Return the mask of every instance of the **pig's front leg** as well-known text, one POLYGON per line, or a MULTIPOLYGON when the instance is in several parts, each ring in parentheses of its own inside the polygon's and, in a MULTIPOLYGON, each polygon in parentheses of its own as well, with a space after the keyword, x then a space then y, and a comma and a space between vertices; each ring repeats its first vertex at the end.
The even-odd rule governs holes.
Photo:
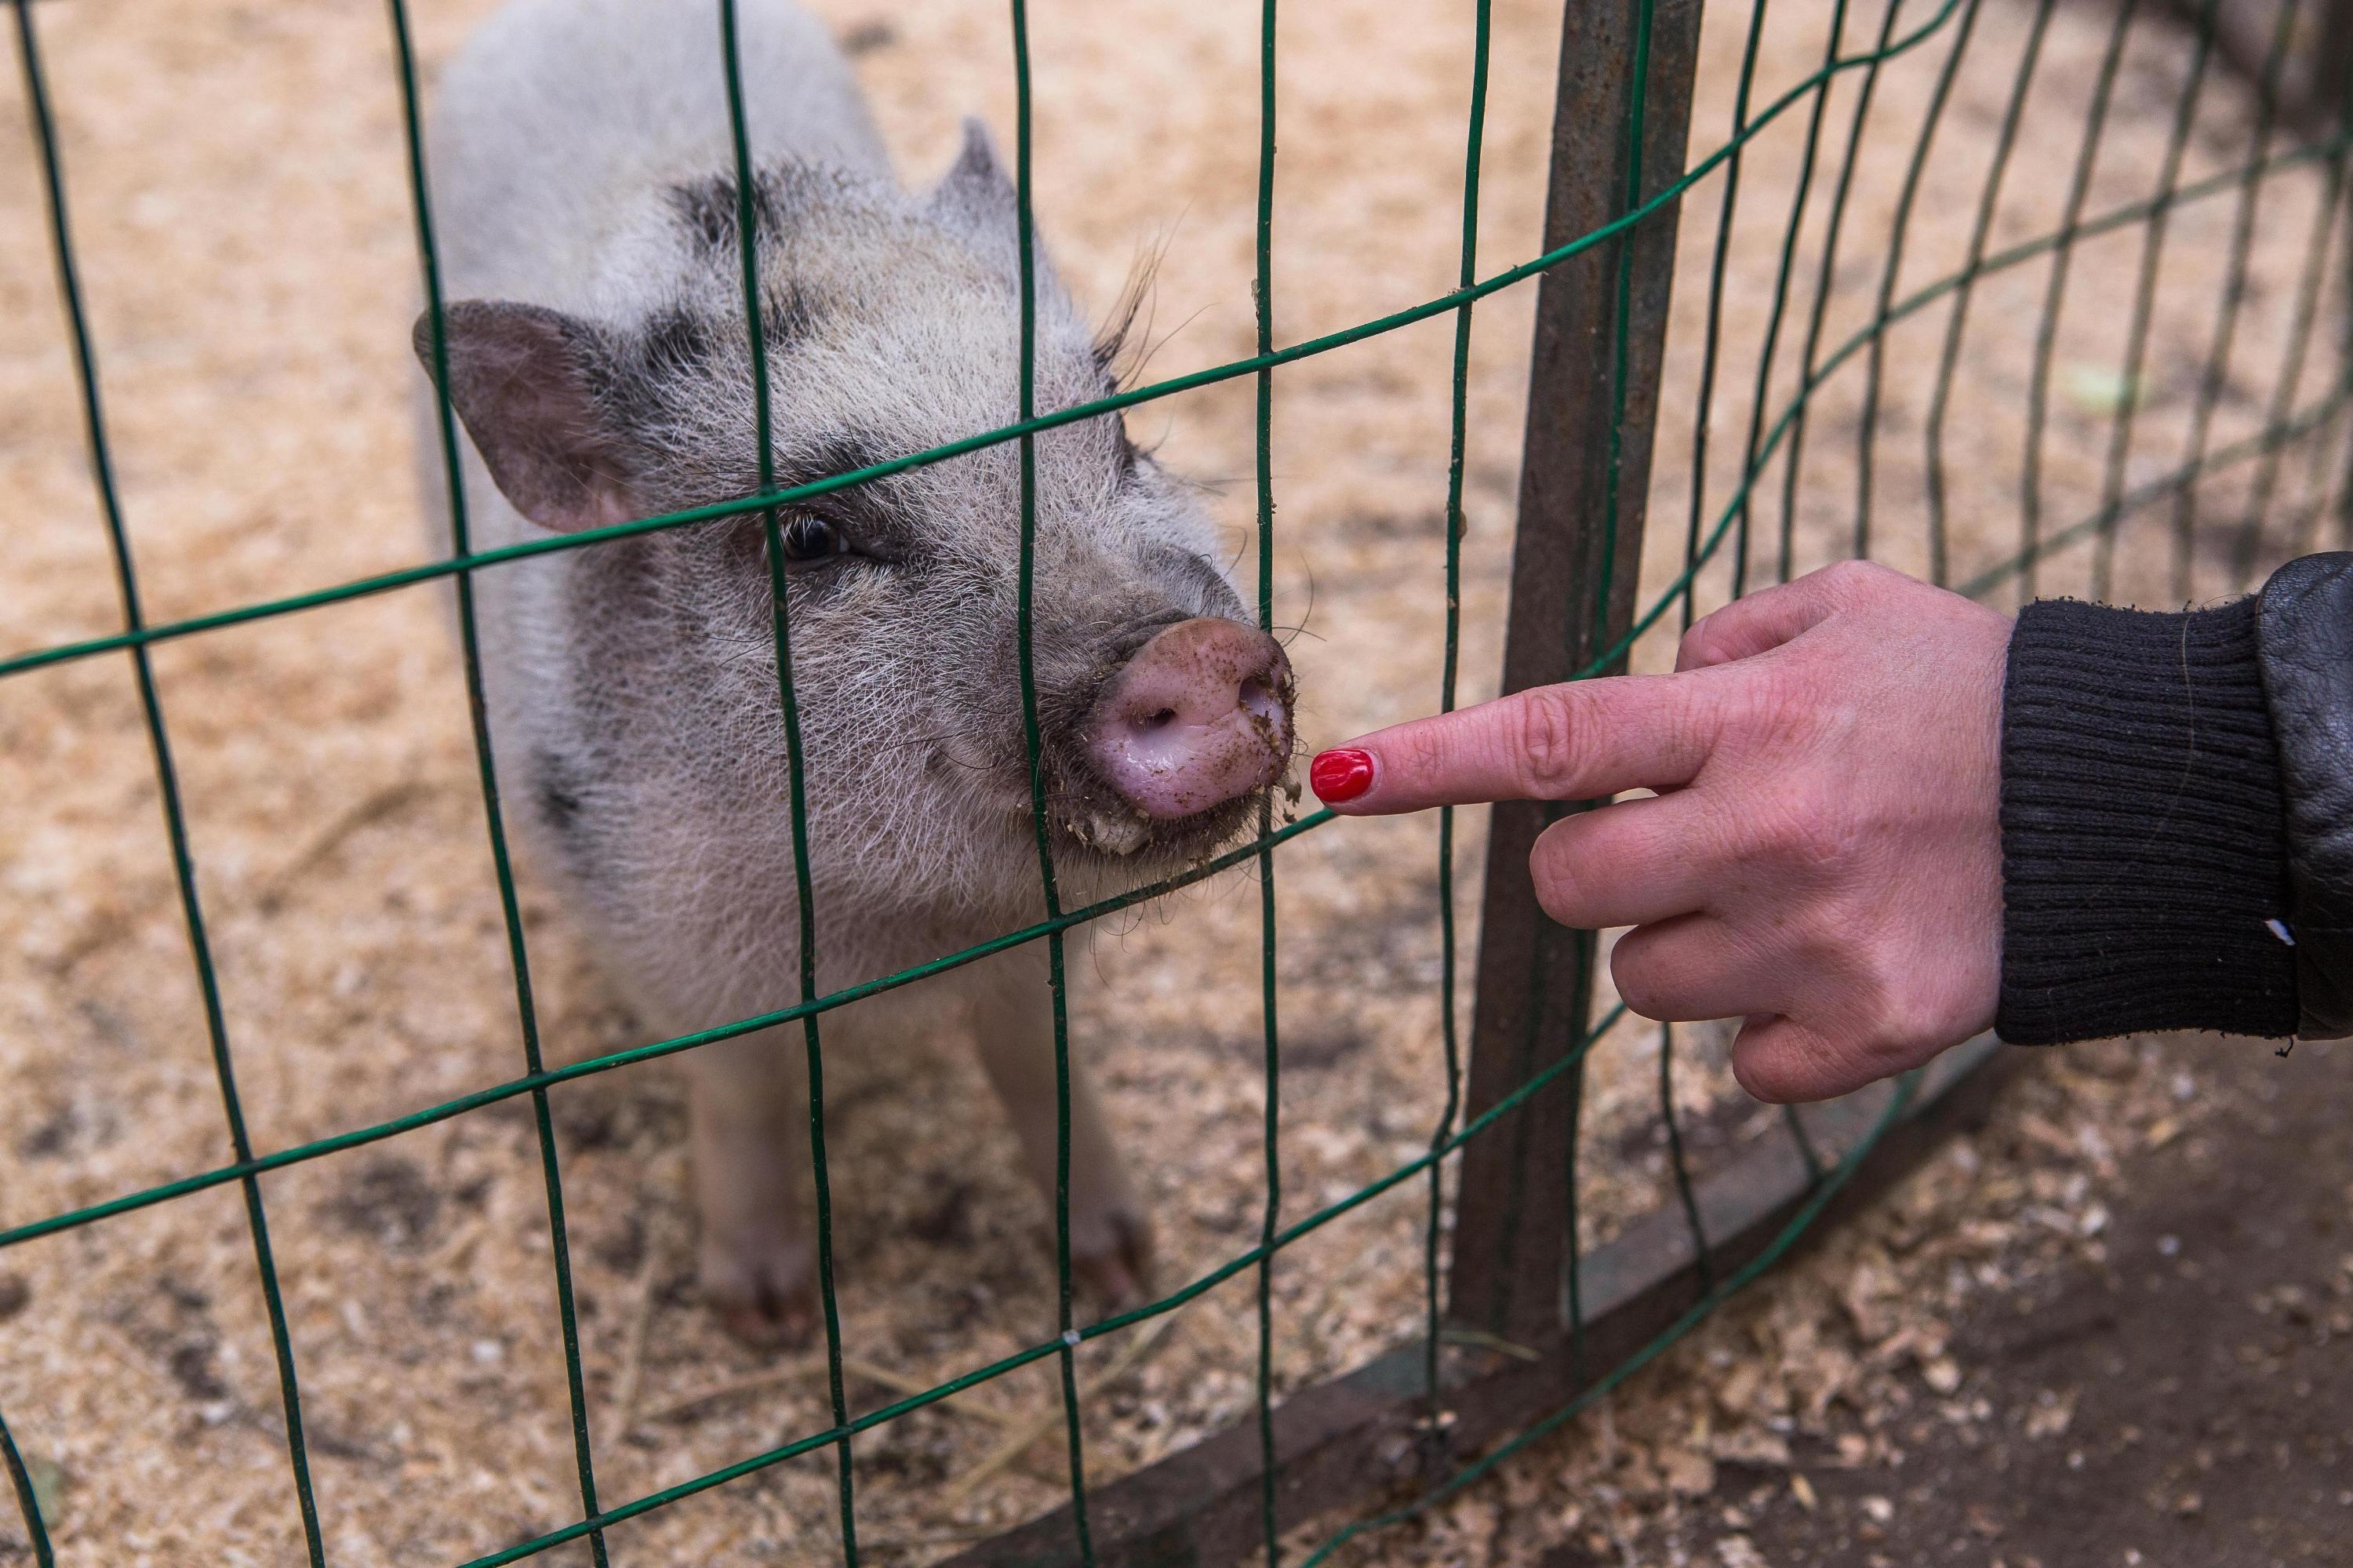
POLYGON ((807 1168, 807 1077, 800 1026, 792 1024, 698 1048, 690 1054, 691 1160, 700 1220, 699 1274, 702 1293, 734 1335, 753 1344, 775 1345, 806 1338, 814 1321, 814 1248, 802 1182, 807 1168))
MULTIPOLYGON (((982 962, 973 986, 973 1018, 981 1062, 1020 1139, 1029 1173, 1050 1203, 1055 1189, 1058 1123, 1049 974, 1043 944, 1032 943, 982 962)), ((1112 1311, 1135 1305, 1146 1298, 1152 1285, 1153 1229, 1137 1202, 1090 1080, 1074 1058, 1071 1073, 1071 1227, 1073 1266, 1082 1282, 1112 1311)))

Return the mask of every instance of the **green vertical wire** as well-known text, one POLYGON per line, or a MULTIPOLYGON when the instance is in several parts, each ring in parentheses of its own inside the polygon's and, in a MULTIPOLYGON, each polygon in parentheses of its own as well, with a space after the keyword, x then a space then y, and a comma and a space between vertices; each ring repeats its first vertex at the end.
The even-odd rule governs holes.
MULTIPOLYGON (((1467 302, 1455 315, 1444 565, 1445 621, 1440 712, 1453 712, 1458 697, 1461 540, 1467 442, 1468 381, 1473 306, 1467 302)), ((1454 903, 1454 808, 1447 805, 1439 813, 1438 874, 1441 958, 1440 995, 1445 1097, 1430 1145, 1434 1157, 1451 1138, 1461 1104, 1461 1063, 1457 1017, 1457 933, 1454 903)), ((1475 279, 1482 157, 1491 48, 1491 0, 1478 0, 1475 12, 1472 69, 1464 163, 1459 280, 1466 289, 1475 279)), ((1425 1318, 1424 1372, 1431 1439, 1439 1437, 1443 1404, 1440 1362, 1442 1327, 1440 1286, 1440 1257, 1443 1201, 1443 1163, 1432 1158, 1424 1244, 1425 1318)))
MULTIPOLYGON (((1630 228, 1617 239, 1613 315, 1611 418, 1609 430, 1602 552, 1593 609, 1593 623, 1607 637, 1620 519, 1625 427, 1629 399, 1632 261, 1639 231, 1630 228)), ((1587 1051, 1580 1049, 1569 1075, 1565 1199, 1567 1299, 1575 1363, 1581 1377, 1584 1364, 1585 1319, 1582 1293, 1581 1224, 1578 1187, 1581 1127, 1587 1051)), ((1641 207, 1654 0, 1640 0, 1636 14, 1626 132, 1622 213, 1641 207)), ((1592 967, 1598 955, 1599 934, 1577 934, 1579 1012, 1589 1011, 1592 967)), ((1588 1045, 1599 1031, 1589 1031, 1582 1044, 1588 1045)))
POLYGON ((2124 359, 2117 382, 2122 393, 2112 418, 2101 499, 2103 509, 2114 509, 2094 537, 2091 590, 2095 600, 2107 598, 2111 585, 2116 537, 2137 404, 2137 389, 2144 365, 2170 207, 2169 198, 2177 186, 2211 53, 2220 0, 2202 0, 2189 69, 2176 110, 2158 185, 2158 204, 2146 225, 2124 359))
MULTIPOLYGON (((421 129, 415 57, 405 0, 388 0, 401 91, 408 173, 423 283, 431 326, 437 425, 449 503, 452 550, 458 558, 470 554, 471 543, 459 449, 449 396, 444 305, 421 129)), ((486 824, 510 954, 526 1072, 536 1076, 544 1067, 523 927, 503 822, 482 677, 472 573, 454 577, 467 694, 486 824)), ((577 1474, 585 1519, 599 1514, 559 1158, 546 1087, 539 1086, 531 1095, 542 1160, 577 1474)), ((589 1536, 595 1568, 607 1568, 609 1560, 604 1533, 599 1530, 589 1536)))
POLYGON ((16 1447, 4 1417, 0 1417, 0 1459, 5 1461, 37 1568, 56 1568, 54 1552, 40 1511, 39 1501, 28 1470, 16 1447))
POLYGON ((2033 363, 2029 382, 2021 482, 2020 598, 2023 601, 2034 599, 2041 548, 2042 464, 2057 332, 2071 270, 2073 248, 2115 86, 2138 0, 2122 0, 2098 69, 2070 184, 2037 330, 2033 363))
MULTIPOLYGON (((1261 1449, 1260 1501, 1268 1568, 1279 1568, 1281 1554, 1277 1504, 1276 1451, 1272 1409, 1273 1386, 1272 1243, 1278 1228, 1282 1192, 1278 1140, 1280 1122, 1280 1065, 1276 964, 1277 924, 1273 846, 1270 842, 1260 851, 1261 1006, 1264 1040, 1263 1164, 1266 1188, 1260 1241, 1268 1248, 1256 1271, 1257 1330, 1256 1412, 1261 1449)), ((1262 0, 1261 33, 1261 117, 1253 289, 1258 355, 1273 352, 1271 250, 1277 112, 1277 0, 1262 0)), ((1273 369, 1261 368, 1256 376, 1255 473, 1257 487, 1257 611, 1261 631, 1272 628, 1272 555, 1274 508, 1271 473, 1273 369)), ((1260 836, 1268 841, 1274 829, 1271 793, 1261 797, 1260 836)))
MULTIPOLYGON (((2330 454, 2337 440, 2337 429, 2348 409, 2343 395, 2353 380, 2353 321, 2340 323, 2337 337, 2338 369, 2333 391, 2339 399, 2311 444, 2305 493, 2307 520, 2296 529, 2299 539, 2308 537, 2317 542, 2322 518, 2328 508, 2332 485, 2329 473, 2337 472, 2337 490, 2340 531, 2339 548, 2353 549, 2353 514, 2346 510, 2353 504, 2353 486, 2346 485, 2342 463, 2331 464, 2330 454)), ((2347 444, 2345 461, 2353 461, 2353 443, 2347 444)))
POLYGON ((1694 1266, 1702 1296, 1713 1290, 1715 1280, 1714 1258, 1695 1198, 1675 1109, 1672 1068, 1673 1034, 1672 1022, 1661 1022, 1659 1086, 1662 1117, 1668 1140, 1672 1171, 1694 1248, 1694 1266))
MULTIPOLYGON (((1684 580, 1681 594, 1681 626, 1686 632, 1693 623, 1707 485, 1707 456, 1721 342, 1722 312, 1751 96, 1768 0, 1756 0, 1750 16, 1736 94, 1725 185, 1712 260, 1701 373, 1694 423, 1691 500, 1684 549, 1684 580)), ((1791 1107, 1785 1108, 1788 1125, 1810 1172, 1819 1179, 1821 1166, 1791 1107)), ((1732 593, 1736 599, 1745 587, 1745 545, 1735 557, 1732 593)), ((1670 1110, 1670 1134, 1679 1146, 1680 1131, 1673 1128, 1670 1110)))
MULTIPOLYGON (((758 476, 763 494, 775 490, 774 431, 758 273, 755 170, 750 148, 734 0, 718 0, 723 64, 735 174, 739 251, 754 388, 758 476)), ((772 506, 761 513, 770 579, 773 629, 787 762, 789 801, 796 878, 800 995, 804 1004, 818 996, 816 917, 807 817, 805 756, 793 671, 784 547, 778 514, 772 506)), ((802 1019, 807 1068, 819 1287, 827 1350, 829 1399, 836 1428, 845 1428, 849 1420, 834 1262, 831 1201, 824 1113, 823 1064, 818 1015, 812 1012, 802 1019)), ((845 1434, 836 1446, 839 1527, 847 1568, 858 1568, 851 1439, 845 1434)))
MULTIPOLYGON (((2346 364, 2353 355, 2353 347, 2340 341, 2338 350, 2340 366, 2332 396, 2336 400, 2324 421, 2308 434, 2308 453, 2301 520, 2295 524, 2295 544, 2284 554, 2291 557, 2318 549, 2321 524, 2328 507, 2331 482, 2328 476, 2337 468, 2328 460, 2338 445, 2339 430, 2349 409, 2345 396, 2350 375, 2346 364)), ((2353 548, 2353 536, 2341 541, 2337 548, 2353 548)), ((2347 458, 2353 459, 2353 447, 2348 447, 2347 458)))
MULTIPOLYGON (((28 0, 14 0, 22 68, 34 133, 42 162, 53 254, 72 341, 90 460, 108 535, 126 627, 134 633, 145 627, 132 555, 114 480, 94 353, 74 259, 62 167, 28 0)), ((212 1058, 232 1148, 240 1164, 254 1159, 239 1097, 218 983, 206 932, 183 804, 163 708, 147 646, 133 644, 132 657, 155 769, 179 899, 199 985, 212 1058)), ((240 1181, 278 1369, 291 1465, 309 1562, 317 1568, 325 1561, 309 1464, 293 1352, 258 1176, 248 1174, 240 1181)))
MULTIPOLYGON (((2346 156, 2342 145, 2328 160, 2306 247, 2306 258, 2292 313, 2281 370, 2274 387, 2263 426, 2267 429, 2281 428, 2290 419, 2321 294, 2327 274, 2327 268, 2345 185, 2346 156)), ((2248 521, 2235 545, 2232 569, 2234 588, 2244 589, 2252 577, 2261 542, 2261 525, 2274 499, 2284 450, 2275 446, 2264 452, 2252 484, 2248 521)), ((2299 546, 2308 552, 2310 544, 2299 538, 2299 546)))
POLYGON ((1706 495, 1708 445, 1720 348, 1723 305, 1751 95, 1768 0, 1756 0, 1749 19, 1736 94, 1724 191, 1713 255, 1700 377, 1694 424, 1691 498, 1684 554, 1687 578, 1682 597, 1682 627, 1687 630, 1694 620, 1694 595, 1706 495))
MULTIPOLYGON (((1789 299, 1797 253, 1814 176, 1820 133, 1827 109, 1832 68, 1838 60, 1849 0, 1833 0, 1822 67, 1812 86, 1813 100, 1804 140, 1801 165, 1784 233, 1773 298, 1758 357, 1758 369, 1745 449, 1736 516, 1732 593, 1736 599, 1744 594, 1750 556, 1751 495, 1758 473, 1771 382, 1779 338, 1789 299)), ((1806 394, 1802 377, 1799 396, 1806 394)))
MULTIPOLYGON (((1875 307, 1875 319, 1885 320, 1892 308, 1911 218, 1922 180, 1955 79, 1967 51, 1980 7, 1978 0, 1968 0, 1949 51, 1932 90, 1890 228, 1886 257, 1875 307)), ((1870 555, 1870 514, 1876 437, 1884 370, 1885 333, 1873 334, 1867 357, 1865 386, 1857 440, 1857 482, 1854 556, 1867 559, 1870 555)))
MULTIPOLYGON (((1607 629, 1612 591, 1620 514, 1624 430, 1630 391, 1628 367, 1631 307, 1632 260, 1639 232, 1630 228, 1616 241, 1612 357, 1612 412, 1609 433, 1603 545, 1594 599, 1597 624, 1607 629)), ((1630 213, 1641 206, 1647 96, 1654 0, 1641 0, 1637 14, 1632 64, 1622 213, 1630 213)))
MULTIPOLYGON (((1048 938, 1057 1095, 1056 1242, 1058 1325, 1062 1340, 1059 1355, 1073 1523, 1082 1563, 1091 1568, 1094 1558, 1087 1499, 1080 1402, 1076 1378, 1070 1201, 1071 1124, 1070 1055, 1064 937, 1059 927, 1048 938)), ((1034 832, 1047 918, 1059 919, 1061 910, 1049 832, 1042 747, 1034 671, 1034 594, 1037 513, 1035 433, 1025 431, 1018 439, 1020 482, 1020 544, 1018 605, 1018 652, 1034 832)), ((1016 194, 1020 300, 1018 417, 1025 423, 1035 414, 1036 266, 1032 196, 1032 92, 1025 0, 1009 0, 1016 84, 1016 194)))
MULTIPOLYGON (((2228 377, 2241 312, 2245 301, 2251 251, 2259 201, 2263 159, 2271 141, 2279 104, 2279 85, 2302 0, 2282 0, 2258 80, 2256 113, 2250 138, 2252 151, 2235 204, 2221 308, 2193 408, 2187 466, 2194 470, 2201 465, 2209 446, 2212 418, 2228 377)), ((2173 597, 2185 602, 2189 598, 2199 488, 2193 480, 2177 492, 2173 529, 2173 597)), ((2260 514, 2252 514, 2252 525, 2260 528, 2260 514)))
POLYGON ((1941 351, 1924 433, 1930 581, 1946 587, 1949 575, 1944 447, 1944 431, 1977 273, 1983 261, 2002 188, 2056 0, 2039 0, 1997 136, 1941 351))
MULTIPOLYGON (((1835 281, 1833 273, 1844 219, 1879 75, 1892 39, 1903 0, 1887 0, 1877 41, 1862 77, 1839 175, 1834 184, 1814 293, 1800 358, 1801 387, 1814 384, 1821 335, 1835 281)), ((1793 577, 1797 494, 1810 397, 1801 395, 1795 407, 1783 461, 1778 577, 1784 582, 1793 577)), ((1974 17, 1974 5, 1965 15, 1974 17)))

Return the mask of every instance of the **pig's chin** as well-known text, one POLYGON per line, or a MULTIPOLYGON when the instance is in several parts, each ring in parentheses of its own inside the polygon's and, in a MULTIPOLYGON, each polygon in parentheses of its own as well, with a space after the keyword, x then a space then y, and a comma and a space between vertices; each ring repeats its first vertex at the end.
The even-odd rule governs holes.
POLYGON ((1064 853, 1075 851, 1108 870, 1114 864, 1126 872, 1167 873, 1204 861, 1238 841, 1256 821, 1264 791, 1254 791, 1199 812, 1174 820, 1156 820, 1105 793, 1070 801, 1054 818, 1064 853))

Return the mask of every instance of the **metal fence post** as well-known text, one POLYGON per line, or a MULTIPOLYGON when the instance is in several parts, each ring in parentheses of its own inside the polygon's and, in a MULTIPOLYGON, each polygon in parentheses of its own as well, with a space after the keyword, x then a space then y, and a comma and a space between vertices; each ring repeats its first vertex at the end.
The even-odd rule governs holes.
MULTIPOLYGON (((1625 633, 1634 613, 1659 379, 1672 280, 1677 210, 1672 204, 1619 238, 1584 251, 1545 274, 1539 291, 1503 684, 1506 693, 1566 680, 1625 633), (1623 335, 1619 330, 1621 266, 1630 265, 1623 335), (1611 527, 1612 433, 1623 398, 1615 455, 1617 503, 1611 527)), ((1702 6, 1694 0, 1570 0, 1566 10, 1544 244, 1552 250, 1628 210, 1630 127, 1641 123, 1640 193, 1647 199, 1683 170, 1702 6), (1638 34, 1648 12, 1647 81, 1637 80, 1638 34)), ((1526 1344, 1556 1333, 1562 1322, 1577 1081, 1569 1074, 1465 1150, 1452 1248, 1450 1312, 1461 1323, 1526 1344)), ((1525 866, 1532 843, 1562 806, 1509 802, 1493 810, 1465 1109, 1474 1118, 1573 1048, 1589 1021, 1595 937, 1554 926, 1536 906, 1525 866)))

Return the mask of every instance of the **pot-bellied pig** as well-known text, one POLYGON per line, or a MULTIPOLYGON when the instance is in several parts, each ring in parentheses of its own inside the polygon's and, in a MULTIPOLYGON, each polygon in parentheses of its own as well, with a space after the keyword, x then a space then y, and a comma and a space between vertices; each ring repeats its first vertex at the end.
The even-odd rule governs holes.
MULTIPOLYGON (((485 24, 440 78, 427 142, 445 270, 447 392, 463 426, 476 545, 498 546, 755 493, 761 476, 721 34, 715 0, 517 0, 485 24)), ((477 573, 488 705, 501 778, 543 865, 643 1023, 668 1035, 728 1023, 797 1000, 798 916, 765 526, 752 514, 552 553, 477 573)), ((1034 922, 1042 913, 1017 645, 1021 478, 1010 441, 791 505, 781 521, 823 988, 881 974, 1034 922)), ((800 483, 994 429, 1018 418, 1020 301, 1015 191, 976 124, 937 186, 917 195, 901 188, 848 66, 816 20, 782 0, 744 0, 738 21, 776 480, 800 483)), ((1037 437, 1034 653, 1053 855, 1071 904, 1197 861, 1246 830, 1290 764, 1292 677, 1282 648, 1246 618, 1197 496, 1103 415, 1037 437)), ((805 1324, 813 1266, 802 1046, 797 1024, 692 1050, 689 1063, 702 1287, 739 1333, 775 1338, 805 1324)), ((955 989, 1036 1178, 1051 1191, 1057 1120, 1044 956, 1035 942, 925 984, 955 989)), ((1151 1233, 1093 1093, 1071 1084, 1072 1246, 1084 1280, 1114 1304, 1145 1288, 1151 1233)), ((1113 391, 1111 356, 1039 254, 1037 288, 1036 406, 1062 408, 1113 391)), ((881 1050, 907 1021, 865 1003, 824 1016, 828 1053, 881 1050)), ((429 318, 415 337, 428 370, 437 362, 429 318)))

